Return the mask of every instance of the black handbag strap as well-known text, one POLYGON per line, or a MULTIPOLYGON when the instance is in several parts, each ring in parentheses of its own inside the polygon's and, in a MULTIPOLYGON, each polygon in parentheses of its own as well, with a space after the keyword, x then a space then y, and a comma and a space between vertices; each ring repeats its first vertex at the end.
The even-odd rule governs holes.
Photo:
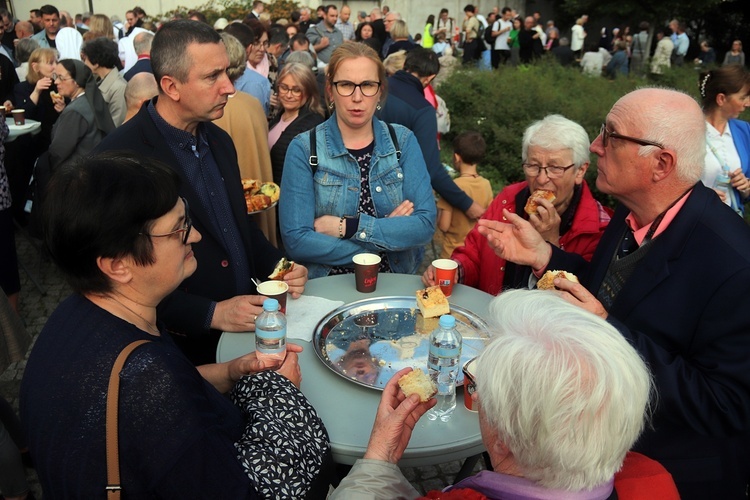
MULTIPOLYGON (((318 165, 316 134, 316 126, 310 130, 310 149, 309 164, 311 168, 313 177, 315 175, 318 165)), ((397 161, 400 161, 401 155, 401 151, 394 127, 388 122, 387 125, 392 142, 396 150, 397 161)))

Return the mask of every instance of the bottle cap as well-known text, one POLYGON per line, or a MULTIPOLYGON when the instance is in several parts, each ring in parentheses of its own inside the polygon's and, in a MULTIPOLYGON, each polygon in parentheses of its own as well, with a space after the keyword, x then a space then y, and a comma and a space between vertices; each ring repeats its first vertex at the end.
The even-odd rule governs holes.
POLYGON ((279 309, 279 304, 277 299, 269 298, 263 302, 263 307, 264 311, 278 311, 279 309))
POLYGON ((439 326, 442 328, 451 329, 455 327, 456 322, 455 317, 449 314, 448 315, 444 315, 440 317, 439 322, 439 326))

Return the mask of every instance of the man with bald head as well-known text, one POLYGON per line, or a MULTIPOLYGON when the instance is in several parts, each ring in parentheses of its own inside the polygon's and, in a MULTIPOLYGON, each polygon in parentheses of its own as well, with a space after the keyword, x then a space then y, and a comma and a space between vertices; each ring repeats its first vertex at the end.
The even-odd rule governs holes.
POLYGON ((16 39, 14 42, 16 45, 18 40, 32 37, 34 34, 34 28, 31 22, 27 21, 19 21, 15 23, 15 29, 16 39))
POLYGON ((132 76, 127 85, 125 91, 125 97, 127 108, 126 115, 123 123, 127 121, 138 113, 145 102, 158 95, 158 87, 154 75, 149 72, 141 72, 132 76))
POLYGON ((569 301, 606 319, 639 350, 654 374, 659 396, 652 427, 646 430, 633 449, 661 462, 671 473, 683 499, 746 499, 748 461, 747 438, 750 425, 750 317, 745 306, 750 288, 750 228, 709 189, 699 182, 705 155, 705 123, 700 107, 691 97, 670 89, 640 89, 623 96, 612 108, 590 150, 598 156, 596 185, 601 192, 614 196, 620 203, 589 264, 547 243, 520 216, 504 211, 508 224, 479 220, 480 230, 498 255, 514 262, 532 266, 536 275, 547 269, 564 269, 579 274, 581 285, 557 277, 554 284, 569 301))

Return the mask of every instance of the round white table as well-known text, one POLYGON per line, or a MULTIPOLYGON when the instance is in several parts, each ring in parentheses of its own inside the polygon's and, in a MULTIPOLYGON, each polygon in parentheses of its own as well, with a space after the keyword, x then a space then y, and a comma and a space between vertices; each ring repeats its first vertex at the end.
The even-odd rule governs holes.
POLYGON ((34 135, 39 133, 41 128, 41 122, 27 118, 24 125, 19 126, 15 125, 13 117, 6 116, 6 123, 9 128, 9 134, 5 141, 6 143, 11 142, 21 135, 30 134, 34 135))
MULTIPOLYGON (((305 347, 298 357, 303 373, 302 391, 316 409, 328 429, 335 461, 344 464, 352 464, 364 454, 369 438, 380 397, 380 391, 355 384, 334 373, 319 360, 310 342, 291 340, 305 347)), ((458 388, 457 408, 452 419, 447 422, 429 420, 425 417, 420 419, 399 465, 409 467, 432 465, 471 457, 484 451, 476 413, 470 412, 463 407, 463 388, 458 388)), ((366 294, 355 291, 354 275, 333 276, 309 280, 304 294, 348 302, 380 296, 413 296, 414 292, 423 287, 420 276, 380 273, 375 293, 366 294)), ((254 350, 254 336, 250 333, 225 333, 221 336, 217 349, 217 361, 222 362, 230 360, 254 350)), ((476 289, 456 284, 449 302, 461 306, 484 318, 488 317, 488 306, 492 296, 476 289)))

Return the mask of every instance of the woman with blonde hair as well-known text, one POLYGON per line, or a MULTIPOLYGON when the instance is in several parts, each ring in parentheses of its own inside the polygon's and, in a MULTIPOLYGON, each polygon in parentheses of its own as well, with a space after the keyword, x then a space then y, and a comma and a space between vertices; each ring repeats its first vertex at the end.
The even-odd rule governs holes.
POLYGON ((401 20, 396 20, 391 28, 390 35, 393 40, 393 42, 388 49, 386 57, 401 50, 407 51, 407 52, 417 46, 417 45, 409 40, 410 34, 405 21, 401 20))
POLYGON ((424 245, 432 239, 436 210, 430 181, 420 147, 413 133, 403 126, 385 123, 373 116, 386 96, 388 84, 383 64, 375 51, 361 43, 344 43, 333 52, 327 70, 325 91, 331 117, 320 125, 295 137, 288 148, 282 180, 280 207, 281 234, 288 256, 308 267, 310 278, 353 272, 352 256, 363 252, 380 254, 380 272, 415 273, 422 259, 424 245))
POLYGON ((14 88, 14 96, 13 101, 14 107, 25 110, 25 117, 41 122, 41 132, 34 137, 35 157, 47 150, 51 140, 52 128, 60 114, 55 110, 50 93, 57 90, 53 80, 53 76, 57 59, 57 50, 49 48, 40 48, 33 51, 28 60, 28 73, 25 81, 19 82, 14 88))
POLYGON ((324 121, 324 112, 315 76, 310 68, 301 63, 286 63, 278 75, 276 85, 280 110, 271 121, 268 140, 271 151, 271 159, 274 182, 280 185, 286 153, 290 143, 294 137, 318 125, 324 121))
POLYGON ((83 40, 86 41, 101 37, 107 38, 111 40, 115 40, 114 29, 113 24, 109 18, 102 14, 95 14, 91 16, 89 26, 89 31, 83 36, 83 40))

